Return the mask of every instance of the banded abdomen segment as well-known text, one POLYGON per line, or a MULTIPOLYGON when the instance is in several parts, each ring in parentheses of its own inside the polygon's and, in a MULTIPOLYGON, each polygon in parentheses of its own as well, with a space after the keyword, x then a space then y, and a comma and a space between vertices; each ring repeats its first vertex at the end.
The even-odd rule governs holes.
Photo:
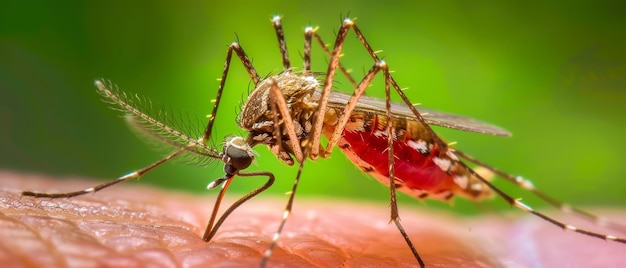
MULTIPOLYGON (((448 151, 442 153, 436 144, 435 140, 420 122, 407 120, 402 118, 393 118, 393 132, 394 172, 395 182, 398 189, 417 198, 433 198, 449 200, 456 194, 473 199, 478 199, 489 195, 490 191, 463 166, 459 164, 459 160, 452 152, 448 151)), ((353 112, 348 123, 343 131, 343 135, 338 144, 340 148, 356 166, 371 174, 385 185, 389 184, 387 123, 386 116, 370 112, 353 112)), ((328 123, 323 131, 328 137, 332 132, 334 126, 328 123)))

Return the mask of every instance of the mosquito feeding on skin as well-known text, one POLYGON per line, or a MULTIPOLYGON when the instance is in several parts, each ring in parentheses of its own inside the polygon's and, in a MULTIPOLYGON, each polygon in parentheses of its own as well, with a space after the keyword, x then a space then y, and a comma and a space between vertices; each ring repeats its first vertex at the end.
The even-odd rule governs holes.
POLYGON ((209 242, 226 219, 237 207, 271 187, 276 177, 269 171, 244 172, 254 160, 253 146, 266 144, 274 155, 289 166, 298 165, 298 171, 280 224, 259 265, 263 266, 268 262, 291 210, 301 174, 307 159, 327 158, 335 147, 339 147, 356 166, 389 187, 391 204, 390 217, 402 235, 420 266, 427 266, 401 223, 396 198, 397 190, 419 199, 431 198, 449 200, 456 196, 477 200, 496 195, 514 207, 532 214, 563 229, 602 239, 626 243, 626 239, 577 228, 536 211, 527 205, 503 192, 478 172, 468 166, 466 162, 482 168, 534 194, 557 208, 599 222, 604 219, 558 201, 535 188, 529 181, 494 168, 454 148, 435 133, 430 125, 499 136, 510 136, 508 132, 496 126, 473 119, 414 106, 391 75, 387 63, 378 56, 352 19, 344 18, 331 50, 313 28, 305 27, 304 35, 303 69, 296 72, 290 62, 280 17, 275 15, 271 20, 275 30, 282 58, 283 70, 278 74, 264 78, 260 77, 240 44, 235 42, 229 46, 214 105, 204 132, 200 137, 191 136, 169 124, 167 118, 155 116, 146 111, 139 100, 120 91, 112 84, 102 81, 95 81, 98 92, 117 109, 127 114, 127 119, 132 128, 175 149, 167 156, 145 167, 111 181, 80 191, 61 193, 21 192, 26 196, 54 198, 66 198, 95 192, 127 180, 136 179, 171 159, 187 156, 208 160, 218 160, 224 163, 224 176, 209 183, 209 189, 221 186, 202 240, 209 242), (233 53, 239 58, 255 87, 244 104, 238 119, 239 126, 247 132, 247 137, 228 136, 221 151, 211 146, 214 123, 226 83, 233 53), (340 62, 346 36, 351 30, 367 51, 374 64, 358 83, 340 62), (218 211, 230 183, 238 176, 252 176, 267 177, 265 183, 236 201, 218 218, 218 211), (316 73, 311 70, 311 53, 314 40, 330 58, 326 69, 316 73), (385 99, 381 100, 363 95, 376 75, 383 75, 385 99), (338 70, 346 77, 354 89, 352 95, 331 90, 338 70), (402 103, 393 103, 390 99, 392 92, 400 97, 402 103), (322 145, 322 134, 328 142, 322 145))

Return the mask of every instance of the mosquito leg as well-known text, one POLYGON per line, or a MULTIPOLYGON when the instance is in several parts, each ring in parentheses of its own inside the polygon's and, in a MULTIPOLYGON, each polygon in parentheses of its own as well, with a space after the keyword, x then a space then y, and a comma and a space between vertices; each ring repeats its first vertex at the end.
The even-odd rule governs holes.
POLYGON ((506 180, 514 184, 520 188, 528 191, 537 196, 546 202, 559 209, 564 212, 573 213, 577 215, 590 220, 600 226, 604 226, 621 231, 626 233, 626 227, 620 224, 608 220, 608 219, 598 216, 586 211, 569 205, 552 197, 536 188, 530 181, 523 178, 523 177, 510 174, 486 164, 458 150, 454 150, 454 153, 460 157, 465 159, 470 162, 479 166, 487 169, 506 180))
MULTIPOLYGON (((388 148, 389 164, 391 219, 394 223, 404 238, 421 267, 425 267, 425 263, 420 256, 402 225, 400 220, 397 203, 395 184, 395 179, 393 175, 394 170, 393 151, 393 141, 391 117, 390 86, 392 79, 389 73, 387 64, 383 61, 379 59, 351 20, 345 19, 343 25, 339 32, 331 58, 326 80, 324 90, 320 99, 320 111, 325 111, 325 107, 321 107, 328 101, 323 96, 329 88, 333 73, 339 65, 338 57, 346 35, 350 27, 358 31, 357 35, 372 57, 377 60, 375 64, 366 75, 359 84, 348 102, 332 134, 328 139, 328 143, 323 155, 329 155, 333 148, 341 137, 344 128, 359 99, 376 74, 382 69, 385 75, 385 82, 387 113, 387 118, 388 122, 387 129, 389 140, 388 148)), ((311 149, 315 150, 320 146, 317 144, 313 144, 311 149)), ((324 46, 321 38, 317 38, 318 41, 324 46)), ((315 134, 313 140, 316 141, 315 134)), ((349 74, 345 73, 349 78, 349 74)))
POLYGON ((345 38, 351 26, 354 25, 353 21, 349 19, 345 19, 337 35, 335 43, 329 63, 326 74, 323 91, 319 100, 319 105, 317 109, 317 113, 318 115, 314 123, 312 132, 309 157, 314 161, 319 155, 321 134, 324 121, 322 116, 326 109, 330 95, 332 84, 339 61, 341 50, 344 44, 345 38))
MULTIPOLYGON (((349 81, 353 87, 353 88, 357 89, 357 84, 353 77, 351 75, 349 70, 345 69, 345 67, 339 62, 337 67, 345 76, 349 81)), ((324 51, 329 57, 333 55, 329 49, 328 51, 328 47, 326 43, 324 43, 320 36, 315 32, 315 29, 313 29, 313 35, 315 39, 316 39, 318 43, 324 51)))
POLYGON ((255 85, 260 81, 260 77, 253 66, 250 60, 241 46, 237 42, 233 42, 229 47, 224 65, 224 69, 221 78, 219 78, 220 83, 217 92, 216 98, 211 101, 215 103, 210 116, 209 121, 202 137, 200 143, 204 144, 211 139, 212 130, 225 85, 231 61, 233 51, 235 52, 241 61, 248 73, 250 77, 255 85))
MULTIPOLYGON (((345 37, 350 29, 353 29, 358 38, 366 49, 371 58, 377 63, 382 62, 377 55, 377 51, 373 50, 362 33, 353 21, 345 18, 338 33, 330 59, 323 90, 319 100, 318 113, 325 111, 329 97, 335 73, 339 65, 339 58, 341 55, 341 50, 345 41, 345 37)), ((390 75, 388 81, 402 99, 413 113, 416 119, 425 126, 429 126, 424 119, 398 85, 390 75)), ((319 154, 319 146, 323 120, 316 120, 313 130, 310 157, 315 160, 319 154)), ((443 140, 437 138, 436 141, 443 155, 449 146, 443 140)), ((428 127, 426 129, 432 137, 438 137, 434 131, 428 127)), ((319 38, 318 41, 325 47, 319 38)), ((326 151, 329 151, 327 146, 326 151)))
POLYGON ((304 31, 305 33, 304 51, 303 62, 303 74, 308 76, 311 72, 311 49, 312 37, 315 33, 316 29, 313 28, 309 26, 307 26, 304 31))
POLYGON ((128 180, 134 179, 138 179, 146 173, 186 151, 186 148, 180 148, 175 152, 156 162, 139 170, 134 171, 115 180, 100 184, 83 190, 71 192, 61 193, 48 193, 27 191, 23 191, 21 194, 24 196, 30 196, 40 198, 67 198, 96 192, 114 185, 128 180))
POLYGON ((272 17, 271 21, 275 29, 275 30, 279 44, 280 52, 281 50, 282 59, 284 70, 287 70, 291 68, 290 66, 290 62, 287 49, 287 44, 286 44, 280 16, 277 15, 272 17))
POLYGON ((393 121, 391 115, 391 105, 389 79, 390 75, 386 65, 383 65, 383 70, 385 78, 386 112, 387 123, 386 130, 388 137, 388 163, 389 177, 390 199, 390 217, 398 229, 408 245, 419 264, 421 268, 426 268, 425 262, 423 261, 401 223, 399 213, 396 194, 396 184, 394 175, 395 167, 394 163, 393 142, 394 137, 393 133, 393 121))
POLYGON ((622 243, 626 243, 626 238, 618 237, 611 235, 594 232, 583 229, 578 228, 574 226, 564 223, 546 215, 540 212, 536 211, 529 206, 523 203, 519 200, 512 197, 502 191, 487 180, 482 177, 476 172, 472 169, 468 167, 465 163, 459 161, 460 164, 467 169, 470 173, 478 178, 482 182, 490 188, 499 196, 512 206, 513 206, 521 210, 532 214, 563 229, 566 230, 572 231, 589 236, 599 238, 605 240, 610 240, 622 243))
MULTIPOLYGON (((275 80, 270 78, 270 101, 273 112, 277 107, 282 117, 284 126, 286 130, 291 143, 293 153, 297 161, 301 163, 304 162, 305 158, 297 136, 290 110, 282 93, 275 80)), ((283 133, 280 133, 281 128, 277 125, 275 128, 275 132, 278 131, 278 135, 274 134, 276 137, 280 137, 283 133)), ((275 114, 275 125, 277 117, 275 114)))
MULTIPOLYGON (((276 101, 271 100, 270 105, 271 111, 273 115, 273 122, 274 126, 272 135, 275 139, 275 143, 270 147, 272 152, 276 155, 280 154, 283 147, 282 136, 282 129, 280 126, 281 122, 279 117, 280 113, 276 101)), ((270 98, 274 98, 277 94, 270 91, 270 98)), ((279 98, 283 97, 282 92, 278 93, 279 98)), ((273 82, 272 89, 275 84, 275 80, 268 80, 273 82)))
MULTIPOLYGON (((422 116, 413 105, 409 99, 390 74, 388 81, 415 116, 416 119, 425 126, 429 126, 426 122, 422 116)), ((355 23, 351 26, 358 38, 366 49, 371 57, 375 61, 379 63, 380 59, 377 55, 378 51, 374 51, 365 37, 355 23)), ((447 143, 440 139, 433 130, 429 127, 426 128, 426 129, 432 137, 437 137, 436 141, 443 155, 448 147, 447 143)))
MULTIPOLYGON (((259 172, 243 173, 237 172, 236 175, 245 176, 267 176, 268 180, 265 184, 236 201, 225 211, 219 219, 215 222, 219 208, 225 192, 232 180, 233 176, 217 179, 225 181, 215 203, 210 220, 203 236, 204 241, 210 241, 226 218, 238 207, 245 202, 264 191, 272 185, 274 181, 274 175, 268 172, 259 172)), ((244 66, 253 82, 256 86, 261 80, 259 76, 245 52, 238 42, 233 42, 229 47, 222 74, 214 106, 210 116, 210 120, 205 130, 202 140, 202 144, 211 139, 212 129, 226 81, 231 61, 233 51, 235 52, 244 66)), ((290 66, 286 44, 279 15, 271 18, 277 35, 285 69, 288 69, 290 66)), ((278 102, 282 101, 283 105, 286 107, 285 101, 279 88, 280 96, 278 102)), ((295 138, 295 129, 293 132, 295 138)), ((299 149, 299 146, 293 146, 299 149)), ((291 115, 287 112, 287 116, 291 115)))
POLYGON ((209 222, 203 236, 203 241, 209 242, 215 235, 219 228, 230 214, 241 205, 252 198, 256 196, 270 187, 271 187, 275 180, 275 176, 269 172, 238 172, 234 175, 245 177, 263 176, 267 176, 268 180, 264 184, 250 192, 236 201, 220 216, 219 220, 215 221, 219 208, 225 192, 229 186, 232 180, 233 176, 226 178, 226 181, 222 187, 218 196, 209 222), (215 222, 215 225, 212 224, 215 222))
MULTIPOLYGON (((398 229, 411 250, 414 256, 417 260, 421 268, 425 268, 426 264, 425 263, 417 251, 411 240, 401 223, 400 218, 398 214, 398 209, 397 204, 395 187, 393 181, 390 185, 391 198, 391 202, 392 220, 395 224, 398 229), (394 218, 394 214, 396 214, 394 218)), ((394 179, 389 178, 392 180, 394 179)))
POLYGON ((398 209, 396 194, 394 171, 393 139, 391 113, 390 86, 389 80, 391 76, 389 75, 388 67, 385 62, 381 60, 373 66, 359 84, 346 105, 342 114, 338 121, 332 134, 328 139, 328 143, 323 155, 328 155, 341 137, 343 130, 349 119, 352 112, 356 106, 358 100, 377 73, 382 70, 385 76, 386 106, 388 144, 388 152, 390 188, 390 199, 391 219, 395 224, 401 233, 421 267, 425 267, 425 263, 421 258, 406 232, 401 224, 398 209))
POLYGON ((328 139, 327 147, 326 148, 322 155, 329 155, 332 151, 334 147, 342 136, 343 131, 347 123, 350 118, 352 112, 355 108, 357 104, 358 100, 362 95, 372 80, 375 76, 381 69, 386 70, 387 66, 384 61, 380 61, 375 64, 368 72, 359 84, 351 97, 348 101, 344 110, 337 122, 337 123, 332 134, 328 139))
POLYGON ((281 222, 278 229, 274 234, 270 245, 264 253, 263 258, 259 266, 260 267, 265 267, 275 247, 288 218, 291 213, 295 196, 304 165, 304 162, 300 162, 299 168, 291 190, 288 202, 285 208, 281 222))

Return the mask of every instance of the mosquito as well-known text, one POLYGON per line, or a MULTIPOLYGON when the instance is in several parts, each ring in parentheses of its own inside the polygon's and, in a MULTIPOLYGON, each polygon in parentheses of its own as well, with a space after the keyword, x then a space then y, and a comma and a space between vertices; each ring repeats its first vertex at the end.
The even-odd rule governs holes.
POLYGON ((479 200, 495 194, 514 207, 538 217, 563 229, 602 239, 626 243, 626 238, 580 229, 547 216, 505 193, 490 182, 488 177, 469 167, 466 162, 482 168, 539 197, 557 208, 615 228, 621 226, 587 212, 570 206, 553 198, 534 187, 530 181, 494 168, 452 147, 434 132, 431 125, 498 136, 510 136, 509 132, 499 127, 466 117, 415 107, 393 78, 385 61, 380 59, 352 18, 343 20, 331 51, 313 27, 305 27, 304 34, 303 70, 297 71, 291 66, 280 15, 271 19, 277 37, 282 58, 283 70, 278 74, 264 78, 260 77, 239 42, 230 43, 213 108, 203 134, 196 138, 177 129, 171 119, 161 114, 155 116, 147 112, 141 100, 120 91, 113 85, 100 81, 95 82, 98 92, 117 109, 127 114, 127 119, 131 127, 176 149, 169 155, 145 167, 111 181, 78 191, 61 193, 21 192, 26 196, 54 198, 65 198, 96 192, 124 181, 138 178, 171 159, 191 155, 207 161, 218 160, 224 163, 224 175, 208 184, 207 188, 212 189, 221 186, 203 237, 204 241, 209 242, 229 215, 239 206, 272 186, 275 176, 269 171, 244 172, 254 160, 253 146, 265 144, 277 158, 288 165, 298 164, 298 170, 280 224, 259 265, 266 266, 291 211, 301 173, 307 159, 327 158, 335 147, 339 147, 356 166, 389 187, 390 217, 403 237, 419 265, 426 268, 425 262, 400 222, 396 192, 401 191, 419 199, 431 198, 449 201, 456 195, 473 200, 479 200), (233 53, 239 58, 254 85, 238 119, 239 126, 248 132, 247 137, 231 136, 226 138, 221 151, 211 146, 214 123, 229 72, 233 53), (351 29, 374 63, 358 83, 340 61, 345 40, 351 29), (239 177, 267 177, 263 184, 234 202, 218 217, 218 211, 226 192, 234 178, 239 177), (314 38, 330 59, 325 73, 313 72, 311 68, 311 52, 314 38), (384 77, 385 100, 362 95, 373 79, 379 74, 384 77), (337 71, 343 73, 354 89, 352 95, 331 90, 337 71), (392 103, 390 98, 393 91, 402 99, 402 103, 392 103), (322 134, 328 142, 322 144, 322 134))

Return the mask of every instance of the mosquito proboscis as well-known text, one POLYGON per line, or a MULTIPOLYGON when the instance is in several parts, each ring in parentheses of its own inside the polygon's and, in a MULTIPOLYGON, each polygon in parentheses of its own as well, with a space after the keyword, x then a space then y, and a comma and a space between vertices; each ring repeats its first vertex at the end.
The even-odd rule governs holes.
MULTIPOLYGON (((358 168, 370 174, 390 188, 390 217, 404 238, 420 266, 427 266, 401 223, 396 198, 396 189, 419 199, 430 198, 449 200, 457 195, 474 200, 478 200, 495 194, 514 207, 534 215, 563 229, 602 239, 626 243, 626 239, 578 228, 555 219, 535 210, 496 187, 483 175, 468 166, 466 162, 481 167, 521 188, 534 194, 556 207, 595 221, 605 221, 591 213, 567 205, 538 190, 529 181, 494 168, 452 147, 433 131, 432 125, 492 135, 506 136, 510 135, 506 130, 471 118, 415 107, 401 89, 390 73, 387 63, 378 56, 352 19, 344 19, 331 50, 327 47, 314 28, 306 26, 302 70, 297 73, 291 65, 280 17, 275 15, 271 20, 277 36, 284 70, 280 73, 266 78, 260 77, 240 44, 236 41, 229 46, 215 101, 206 127, 201 137, 193 137, 145 111, 139 101, 108 83, 100 80, 95 82, 98 92, 117 109, 127 114, 127 119, 132 128, 175 149, 168 155, 152 164, 111 181, 79 191, 62 193, 47 193, 24 191, 21 195, 52 198, 71 197, 95 192, 124 181, 138 178, 169 160, 187 155, 203 159, 215 159, 224 163, 224 176, 209 183, 209 189, 221 186, 203 237, 209 243, 222 224, 237 207, 271 187, 276 177, 269 171, 245 172, 254 159, 253 147, 264 143, 276 157, 288 165, 298 164, 298 170, 281 223, 260 263, 262 267, 268 262, 292 208, 299 181, 306 159, 327 158, 335 147, 339 147, 358 168), (233 53, 238 57, 255 86, 243 107, 237 123, 249 133, 246 137, 228 136, 221 150, 211 147, 214 123, 225 87, 233 53), (358 83, 340 62, 344 42, 351 29, 375 63, 358 83), (220 217, 218 212, 226 192, 236 176, 255 176, 266 177, 265 182, 230 205, 220 217), (322 73, 311 71, 311 52, 314 39, 330 58, 326 71, 322 73), (385 100, 362 96, 375 76, 380 74, 384 77, 385 100), (351 95, 331 90, 337 70, 344 74, 355 89, 351 95), (394 104, 390 99, 392 92, 396 93, 403 102, 394 104), (322 144, 322 135, 326 136, 327 142, 322 144)), ((620 225, 606 221, 616 230, 620 225)))

